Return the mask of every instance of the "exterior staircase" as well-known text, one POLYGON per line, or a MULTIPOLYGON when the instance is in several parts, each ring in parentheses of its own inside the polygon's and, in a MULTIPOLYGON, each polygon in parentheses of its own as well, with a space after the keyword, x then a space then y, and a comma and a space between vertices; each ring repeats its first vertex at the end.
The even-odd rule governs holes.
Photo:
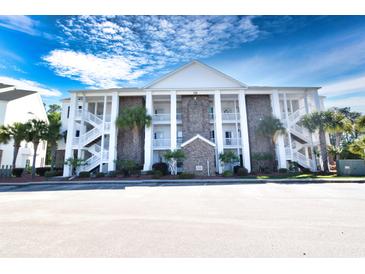
POLYGON ((102 119, 96 115, 90 112, 79 110, 76 116, 76 119, 83 119, 86 123, 90 124, 93 128, 86 132, 76 139, 75 137, 77 145, 82 147, 82 149, 87 151, 92 155, 86 159, 85 164, 79 168, 79 171, 90 171, 101 165, 103 163, 108 160, 108 151, 104 149, 102 153, 101 145, 97 144, 98 140, 102 136, 103 126, 105 131, 109 130, 110 126, 110 122, 104 124, 102 119))
POLYGON ((288 114, 288 119, 289 125, 286 119, 281 119, 287 129, 290 133, 292 142, 290 148, 290 145, 285 147, 286 155, 286 159, 292 161, 297 162, 301 166, 305 168, 313 169, 312 159, 310 157, 308 152, 308 148, 315 144, 312 139, 312 134, 305 128, 299 125, 299 121, 306 113, 305 108, 301 108, 293 112, 288 114))

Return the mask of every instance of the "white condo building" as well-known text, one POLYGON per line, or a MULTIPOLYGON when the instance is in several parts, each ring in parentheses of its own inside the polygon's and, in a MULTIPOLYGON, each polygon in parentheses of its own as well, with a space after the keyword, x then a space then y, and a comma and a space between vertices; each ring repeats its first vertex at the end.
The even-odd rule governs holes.
MULTIPOLYGON (((32 119, 42 120, 48 122, 47 114, 41 97, 39 93, 35 91, 16 89, 14 86, 0 83, 0 125, 11 125, 16 122, 23 123, 27 122, 32 119)), ((22 168, 30 166, 32 164, 33 152, 33 144, 30 142, 23 141, 19 150, 16 162, 16 167, 22 168)), ((13 152, 14 148, 12 139, 6 144, 0 144, 0 167, 11 167, 13 159, 13 152)), ((44 167, 46 158, 47 142, 42 140, 38 147, 37 152, 36 167, 44 167)))
MULTIPOLYGON (((298 124, 301 117, 307 113, 323 110, 323 98, 318 95, 318 87, 283 87, 249 86, 236 80, 217 70, 198 61, 193 61, 141 88, 120 88, 89 90, 75 90, 70 92, 70 98, 62 100, 62 129, 67 132, 67 138, 59 144, 58 158, 61 165, 66 158, 75 157, 85 159, 87 164, 80 168, 85 171, 97 170, 104 172, 115 170, 115 159, 132 159, 143 165, 143 170, 151 170, 153 163, 164 161, 163 155, 165 151, 180 148, 187 150, 188 157, 182 168, 194 173, 211 175, 215 172, 222 173, 224 168, 219 162, 218 154, 231 149, 240 157, 240 164, 250 170, 257 171, 260 167, 259 156, 275 150, 275 160, 279 168, 287 168, 291 161, 297 162, 301 167, 316 170, 318 164, 314 151, 319 145, 318 133, 313 134, 298 124), (152 117, 152 125, 139 132, 137 137, 130 131, 118 129, 115 123, 116 119, 124 107, 143 106, 152 117), (270 114, 280 119, 287 129, 287 134, 279 136, 274 148, 269 138, 257 136, 256 129, 262 118, 270 114)), ((69 176, 71 171, 69 167, 65 165, 64 176, 69 176)))

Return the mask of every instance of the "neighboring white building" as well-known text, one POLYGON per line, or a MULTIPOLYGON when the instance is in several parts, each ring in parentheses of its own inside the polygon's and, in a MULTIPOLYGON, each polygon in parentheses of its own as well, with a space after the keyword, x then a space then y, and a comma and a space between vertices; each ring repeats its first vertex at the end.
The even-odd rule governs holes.
MULTIPOLYGON (((40 94, 35 91, 17 89, 13 86, 2 84, 0 84, 0 125, 10 125, 16 122, 24 123, 31 119, 36 119, 46 121, 48 122, 47 115, 40 94)), ((33 144, 23 141, 19 150, 16 163, 16 167, 24 167, 32 165, 33 149, 33 144)), ((12 165, 13 155, 13 142, 12 140, 7 144, 0 144, 0 166, 8 166, 12 165)), ((45 164, 47 144, 44 140, 38 146, 36 163, 36 167, 43 167, 45 164)))
MULTIPOLYGON (((167 150, 179 148, 196 135, 206 137, 201 139, 211 144, 215 152, 215 170, 221 174, 223 169, 218 160, 218 154, 230 149, 240 156, 240 161, 249 171, 255 163, 256 155, 264 152, 271 144, 255 135, 255 128, 264 115, 273 115, 281 119, 287 130, 287 135, 279 137, 275 149, 277 163, 279 168, 287 168, 290 161, 295 161, 303 167, 316 171, 317 167, 313 151, 319 144, 318 134, 312 134, 297 123, 304 114, 323 109, 323 99, 318 94, 319 87, 272 87, 248 86, 198 61, 193 61, 142 88, 122 88, 70 91, 71 97, 62 101, 62 127, 67 133, 67 142, 62 141, 59 147, 61 153, 65 154, 63 158, 75 157, 84 158, 87 163, 82 169, 88 171, 97 169, 104 172, 115 170, 115 161, 123 143, 118 136, 118 130, 115 125, 115 121, 126 98, 142 98, 147 111, 153 118, 152 126, 144 129, 143 170, 150 170, 154 162, 164 161, 162 154, 167 150), (191 108, 201 111, 201 115, 195 115, 191 108)), ((70 169, 65 165, 64 176, 70 175, 70 169)))

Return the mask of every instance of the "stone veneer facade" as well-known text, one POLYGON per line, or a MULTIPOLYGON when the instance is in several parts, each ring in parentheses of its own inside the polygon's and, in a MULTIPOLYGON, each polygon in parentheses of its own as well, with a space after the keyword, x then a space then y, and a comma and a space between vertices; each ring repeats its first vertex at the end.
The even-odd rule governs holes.
POLYGON ((214 166, 215 159, 214 154, 215 156, 215 147, 204 141, 198 138, 182 148, 185 154, 186 158, 183 163, 183 168, 184 172, 191 173, 200 176, 208 176, 208 163, 209 165, 209 171, 210 175, 215 175, 215 164, 214 166), (196 166, 201 166, 203 170, 196 170, 196 166))
MULTIPOLYGON (((144 129, 139 129, 131 130, 126 128, 124 129, 118 129, 117 144, 117 160, 132 160, 136 162, 140 165, 143 165, 144 161, 144 129)), ((119 104, 119 108, 120 112, 127 107, 145 106, 145 101, 144 97, 140 96, 128 96, 124 97, 120 97, 119 104)))
POLYGON ((265 160, 260 162, 254 159, 255 154, 262 153, 269 153, 274 155, 274 148, 271 142, 270 138, 266 137, 259 136, 256 134, 256 130, 260 121, 263 117, 272 115, 272 109, 271 104, 270 95, 246 95, 246 104, 248 124, 249 142, 250 146, 251 164, 252 171, 257 172, 259 171, 260 166, 267 166, 271 171, 274 165, 274 160, 265 160))
POLYGON ((187 141, 198 134, 205 138, 209 140, 210 136, 210 123, 208 110, 209 108, 209 96, 205 95, 192 96, 182 96, 182 127, 183 141, 187 141))

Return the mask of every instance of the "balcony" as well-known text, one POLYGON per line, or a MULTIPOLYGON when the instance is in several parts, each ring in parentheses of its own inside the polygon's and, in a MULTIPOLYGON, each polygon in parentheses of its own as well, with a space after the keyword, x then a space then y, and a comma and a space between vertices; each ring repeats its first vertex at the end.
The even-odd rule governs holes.
POLYGON ((156 149, 169 149, 171 144, 170 139, 153 139, 153 148, 156 149))
MULTIPOLYGON (((171 117, 170 113, 164 113, 162 114, 153 114, 152 119, 153 122, 156 123, 170 123, 171 121, 171 117)), ((176 119, 177 123, 181 123, 182 119, 182 114, 180 113, 176 113, 176 119)))
POLYGON ((234 147, 241 146, 241 138, 224 138, 223 141, 224 147, 234 147))
POLYGON ((239 113, 222 113, 222 121, 239 121, 239 113))

